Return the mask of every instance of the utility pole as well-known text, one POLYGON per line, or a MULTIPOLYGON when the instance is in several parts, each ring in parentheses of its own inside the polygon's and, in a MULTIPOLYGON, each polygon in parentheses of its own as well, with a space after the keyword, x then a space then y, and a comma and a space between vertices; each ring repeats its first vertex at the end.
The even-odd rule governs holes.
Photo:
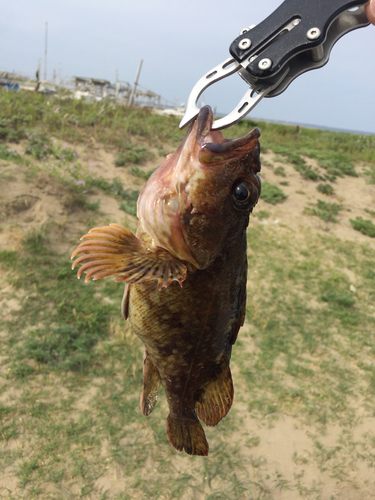
POLYGON ((131 106, 133 102, 137 84, 138 84, 138 81, 139 77, 143 62, 142 58, 139 63, 138 69, 136 75, 133 87, 128 103, 129 106, 131 106))
POLYGON ((41 64, 41 60, 39 57, 38 63, 38 67, 36 73, 36 85, 34 89, 35 93, 36 92, 39 90, 40 82, 40 74, 41 64))
POLYGON ((118 84, 118 70, 116 70, 116 74, 115 89, 115 97, 117 100, 118 96, 118 89, 119 85, 118 84))
POLYGON ((44 79, 46 82, 47 78, 47 55, 48 37, 48 22, 46 22, 45 25, 45 48, 44 67, 44 79))

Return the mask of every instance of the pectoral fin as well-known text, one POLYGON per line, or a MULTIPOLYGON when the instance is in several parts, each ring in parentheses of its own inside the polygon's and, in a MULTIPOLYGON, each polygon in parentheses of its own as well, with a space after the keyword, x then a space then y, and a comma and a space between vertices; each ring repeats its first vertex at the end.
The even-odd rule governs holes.
POLYGON ((231 407, 233 401, 234 393, 233 384, 229 364, 229 360, 226 354, 224 353, 221 360, 219 368, 220 370, 216 378, 208 382, 201 388, 202 392, 196 404, 196 413, 201 420, 207 425, 214 426, 227 414, 231 407))
POLYGON ((157 403, 159 386, 160 386, 160 378, 159 374, 151 360, 146 348, 144 352, 143 365, 143 388, 140 403, 143 415, 148 416, 152 411, 157 403))
POLYGON ((174 279, 182 286, 182 282, 186 279, 187 268, 182 262, 172 256, 170 252, 160 247, 150 249, 130 231, 117 224, 90 229, 89 233, 81 237, 82 242, 73 253, 71 259, 79 254, 83 254, 74 261, 72 269, 81 264, 77 274, 78 279, 84 273, 86 273, 85 283, 91 278, 95 280, 108 276, 117 276, 116 281, 123 281, 129 284, 140 284, 153 279, 158 280, 159 290, 170 285, 174 279))

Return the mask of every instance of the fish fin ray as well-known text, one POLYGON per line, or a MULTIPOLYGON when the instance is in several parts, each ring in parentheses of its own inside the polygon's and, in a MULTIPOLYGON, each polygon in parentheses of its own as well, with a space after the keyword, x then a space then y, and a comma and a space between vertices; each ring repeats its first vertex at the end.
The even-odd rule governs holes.
POLYGON ((221 360, 220 367, 221 371, 215 379, 208 382, 201 388, 203 391, 196 404, 196 412, 198 416, 206 425, 213 426, 217 425, 223 417, 224 418, 232 406, 234 394, 233 382, 229 365, 229 359, 226 353, 224 353, 221 360))
POLYGON ((169 442, 176 450, 181 451, 184 449, 187 454, 192 455, 207 456, 208 454, 209 446, 202 426, 194 412, 190 415, 178 416, 177 415, 169 414, 166 422, 166 431, 169 442))
POLYGON ((122 314, 125 320, 128 318, 129 314, 129 300, 130 284, 125 284, 124 294, 123 297, 121 305, 121 308, 122 314))
POLYGON ((158 396, 158 392, 160 385, 160 378, 159 374, 150 358, 150 357, 148 352, 146 348, 144 352, 143 365, 143 388, 141 396, 140 404, 142 411, 143 415, 148 416, 153 410, 157 402, 158 396))
POLYGON ((148 249, 145 244, 126 228, 116 224, 91 229, 88 233, 81 238, 81 242, 73 253, 71 259, 81 254, 72 264, 72 269, 79 265, 77 276, 80 277, 82 273, 86 274, 85 282, 92 278, 96 280, 106 276, 116 276, 116 281, 122 281, 129 284, 141 284, 153 279, 157 280, 160 290, 168 286, 175 280, 181 285, 186 278, 187 270, 186 266, 166 249, 159 247, 148 249))

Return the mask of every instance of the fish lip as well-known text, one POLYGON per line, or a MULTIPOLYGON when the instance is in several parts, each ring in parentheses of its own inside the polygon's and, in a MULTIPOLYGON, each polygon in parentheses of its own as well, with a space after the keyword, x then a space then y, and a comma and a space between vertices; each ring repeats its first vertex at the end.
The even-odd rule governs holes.
POLYGON ((197 119, 198 125, 197 123, 197 127, 196 138, 197 142, 200 142, 202 138, 209 134, 210 130, 211 131, 214 118, 212 110, 210 106, 207 105, 200 109, 197 119), (206 131, 207 129, 207 133, 205 133, 206 131))
POLYGON ((228 153, 240 147, 244 147, 255 139, 259 139, 261 133, 258 128, 254 128, 254 129, 244 136, 238 138, 227 140, 223 142, 219 143, 214 143, 208 142, 204 144, 207 149, 217 154, 223 154, 228 153))
POLYGON ((200 145, 201 149, 206 148, 211 152, 220 155, 226 155, 237 149, 241 149, 244 151, 249 150, 253 148, 253 141, 259 139, 261 133, 259 129, 255 128, 244 136, 233 139, 225 139, 222 133, 216 130, 212 130, 212 126, 214 121, 214 116, 210 106, 206 105, 200 111, 196 120, 197 125, 196 134, 196 140, 200 145))

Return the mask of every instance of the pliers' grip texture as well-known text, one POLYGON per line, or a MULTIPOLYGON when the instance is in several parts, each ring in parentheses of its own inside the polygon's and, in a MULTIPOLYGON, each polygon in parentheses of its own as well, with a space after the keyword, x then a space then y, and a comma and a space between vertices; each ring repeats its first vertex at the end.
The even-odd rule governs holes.
MULTIPOLYGON (((244 32, 234 40, 230 47, 230 52, 234 59, 240 63, 252 79, 260 79, 272 77, 280 71, 288 61, 301 52, 310 51, 316 47, 321 46, 326 39, 332 22, 343 12, 352 8, 364 5, 366 1, 361 0, 285 0, 271 15, 255 27, 244 32), (266 60, 263 65, 259 62, 266 60)), ((336 37, 337 40, 341 35, 336 37)))

